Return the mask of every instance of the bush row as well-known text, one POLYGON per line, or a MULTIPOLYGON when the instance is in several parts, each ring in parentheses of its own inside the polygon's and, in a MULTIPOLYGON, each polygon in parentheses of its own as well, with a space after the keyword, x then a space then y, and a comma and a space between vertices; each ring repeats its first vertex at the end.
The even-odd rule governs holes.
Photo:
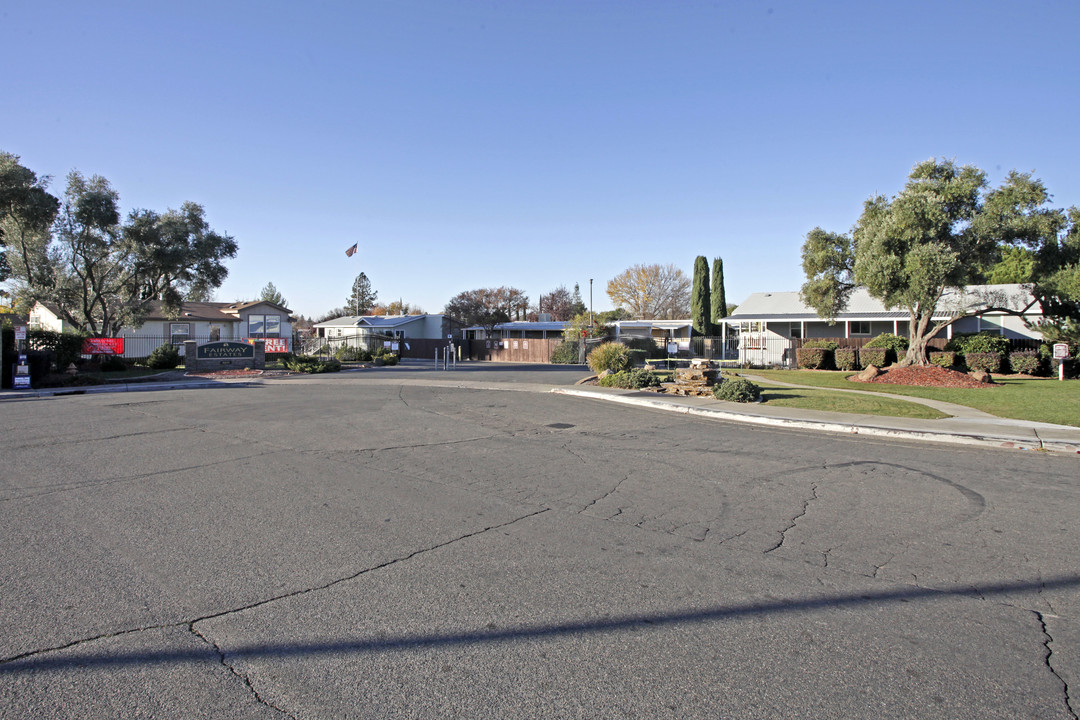
MULTIPOLYGON (((1031 375, 1045 374, 1050 368, 1050 351, 1044 346, 1040 351, 1028 350, 1010 352, 990 351, 969 351, 963 354, 956 350, 932 351, 928 353, 930 363, 941 367, 984 371, 992 373, 1010 372, 1031 375)), ((896 362, 899 356, 892 348, 865 346, 861 349, 851 348, 839 348, 832 350, 822 347, 802 347, 795 352, 799 369, 834 369, 844 371, 862 370, 871 365, 883 367, 896 362)))

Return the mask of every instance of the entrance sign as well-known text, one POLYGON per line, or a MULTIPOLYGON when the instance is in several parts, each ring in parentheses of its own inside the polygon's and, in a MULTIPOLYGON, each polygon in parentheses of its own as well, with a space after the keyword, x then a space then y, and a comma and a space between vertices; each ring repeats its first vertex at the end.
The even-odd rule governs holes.
POLYGON ((222 342, 210 343, 198 346, 196 353, 197 359, 254 359, 254 346, 246 343, 223 341, 222 342))
POLYGON ((27 340, 27 326, 15 326, 14 330, 15 332, 15 341, 27 340))
POLYGON ((124 338, 84 338, 82 345, 82 355, 124 355, 124 338))

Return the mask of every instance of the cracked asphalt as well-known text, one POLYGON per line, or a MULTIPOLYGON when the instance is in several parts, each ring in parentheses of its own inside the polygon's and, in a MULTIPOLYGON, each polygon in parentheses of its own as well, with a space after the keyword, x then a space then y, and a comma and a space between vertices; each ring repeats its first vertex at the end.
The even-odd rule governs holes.
POLYGON ((478 369, 456 375, 416 369, 271 381, 259 386, 29 399, 0 403, 0 718, 1004 718, 1075 719, 1080 708, 1080 471, 1074 458, 739 425, 540 392, 582 376, 577 369, 478 369), (491 384, 489 389, 447 387, 455 376, 491 384))

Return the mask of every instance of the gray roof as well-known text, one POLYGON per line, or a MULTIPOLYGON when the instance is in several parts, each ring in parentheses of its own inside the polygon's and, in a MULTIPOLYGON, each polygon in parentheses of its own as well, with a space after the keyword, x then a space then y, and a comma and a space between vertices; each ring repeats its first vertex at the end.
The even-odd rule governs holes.
MULTIPOLYGON (((547 322, 531 321, 512 321, 505 323, 499 323, 493 327, 498 330, 521 331, 553 331, 562 332, 566 327, 568 323, 564 321, 551 321, 547 322)), ((484 326, 475 325, 464 328, 467 330, 480 330, 485 329, 484 326)))
POLYGON ((426 319, 429 315, 421 315, 389 316, 344 316, 314 324, 313 327, 375 327, 392 328, 418 320, 426 319))
MULTIPOLYGON (((1028 286, 1019 284, 969 286, 963 290, 949 289, 943 294, 935 311, 935 317, 950 317, 959 307, 971 310, 987 306, 1006 307, 1019 311, 1026 310, 1035 302, 1028 286)), ((802 303, 797 292, 752 293, 726 320, 732 322, 747 320, 821 320, 814 309, 802 303)), ((844 311, 837 314, 836 319, 908 319, 908 312, 901 308, 888 309, 878 300, 872 297, 865 288, 857 288, 852 294, 844 311)), ((1039 313, 1037 308, 1032 312, 1039 313)))

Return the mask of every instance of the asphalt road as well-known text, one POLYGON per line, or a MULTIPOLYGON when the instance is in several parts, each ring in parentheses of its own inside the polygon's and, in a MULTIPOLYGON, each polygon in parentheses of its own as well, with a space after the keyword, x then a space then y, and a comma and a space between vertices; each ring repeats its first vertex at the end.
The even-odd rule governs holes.
POLYGON ((744 426, 528 391, 510 383, 568 383, 578 371, 473 368, 450 375, 415 367, 277 381, 260 386, 30 399, 0 402, 0 718, 940 718, 1075 718, 1080 704, 1080 466, 1075 458, 947 447, 744 426), (430 386, 431 380, 489 384, 493 389, 430 386))

